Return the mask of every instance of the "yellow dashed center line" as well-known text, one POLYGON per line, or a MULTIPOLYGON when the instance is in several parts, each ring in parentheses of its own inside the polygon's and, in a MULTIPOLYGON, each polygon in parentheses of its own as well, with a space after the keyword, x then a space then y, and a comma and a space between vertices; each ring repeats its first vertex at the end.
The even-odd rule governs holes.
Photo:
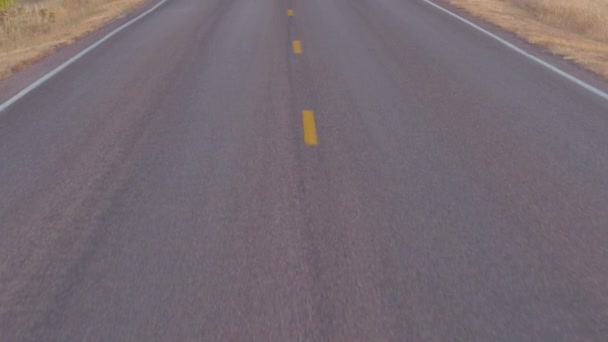
POLYGON ((304 110, 302 115, 303 121, 304 141, 306 145, 314 146, 318 145, 318 140, 315 121, 314 116, 314 112, 311 110, 304 110))
POLYGON ((287 12, 287 16, 289 17, 293 17, 294 15, 294 10, 292 9, 288 9, 287 12))
POLYGON ((302 53, 302 49, 301 42, 300 40, 293 40, 292 45, 294 54, 300 54, 302 53))

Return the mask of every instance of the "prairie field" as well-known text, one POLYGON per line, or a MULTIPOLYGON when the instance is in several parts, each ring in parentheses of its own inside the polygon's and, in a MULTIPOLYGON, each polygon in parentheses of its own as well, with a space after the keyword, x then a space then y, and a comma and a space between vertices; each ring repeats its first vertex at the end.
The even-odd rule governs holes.
POLYGON ((468 11, 473 15, 495 24, 504 29, 512 32, 532 43, 545 47, 554 53, 579 64, 608 78, 608 0, 448 0, 453 4, 468 11))
POLYGON ((0 79, 5 78, 15 71, 19 70, 40 59, 58 47, 71 43, 76 39, 98 28, 105 23, 145 0, 0 0, 0 79))

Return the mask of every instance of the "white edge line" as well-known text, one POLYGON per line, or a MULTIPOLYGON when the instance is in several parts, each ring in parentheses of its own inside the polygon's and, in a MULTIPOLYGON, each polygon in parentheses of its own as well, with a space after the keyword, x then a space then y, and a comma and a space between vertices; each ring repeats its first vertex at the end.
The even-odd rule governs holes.
POLYGON ((81 58, 111 38, 125 29, 151 13, 170 0, 162 0, 154 6, 135 18, 117 28, 99 40, 94 43, 71 58, 34 82, 25 88, 5 102, 0 105, 0 113, 2 112, 40 86, 62 71, 81 58))
POLYGON ((526 57, 549 70, 570 81, 575 84, 600 97, 603 99, 608 101, 608 93, 605 92, 585 82, 549 63, 531 54, 502 38, 496 35, 474 23, 435 3, 429 0, 421 0, 429 5, 468 25, 486 35, 492 38, 505 46, 526 57))

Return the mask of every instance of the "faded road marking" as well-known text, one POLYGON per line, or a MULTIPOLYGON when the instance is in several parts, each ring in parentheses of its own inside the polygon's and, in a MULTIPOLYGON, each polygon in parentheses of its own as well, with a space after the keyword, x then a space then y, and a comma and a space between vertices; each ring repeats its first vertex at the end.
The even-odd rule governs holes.
POLYGON ((301 42, 300 40, 293 40, 292 45, 294 54, 300 54, 302 53, 302 49, 301 42))
POLYGON ((314 112, 311 110, 304 110, 302 116, 303 121, 304 139, 306 145, 314 146, 318 145, 318 140, 315 121, 314 116, 314 112))

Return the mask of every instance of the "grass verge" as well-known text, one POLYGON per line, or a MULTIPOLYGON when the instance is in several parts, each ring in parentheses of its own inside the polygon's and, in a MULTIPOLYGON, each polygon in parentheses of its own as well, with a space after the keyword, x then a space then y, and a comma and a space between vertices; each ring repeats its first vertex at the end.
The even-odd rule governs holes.
POLYGON ((100 27, 112 19, 117 17, 146 0, 0 0, 0 79, 3 79, 37 61, 50 53, 58 47, 71 43, 80 37, 100 27))
POLYGON ((504 29, 512 32, 531 43, 539 45, 546 48, 550 51, 601 75, 608 79, 608 0, 447 0, 452 4, 467 11, 473 15, 495 24, 504 29))

